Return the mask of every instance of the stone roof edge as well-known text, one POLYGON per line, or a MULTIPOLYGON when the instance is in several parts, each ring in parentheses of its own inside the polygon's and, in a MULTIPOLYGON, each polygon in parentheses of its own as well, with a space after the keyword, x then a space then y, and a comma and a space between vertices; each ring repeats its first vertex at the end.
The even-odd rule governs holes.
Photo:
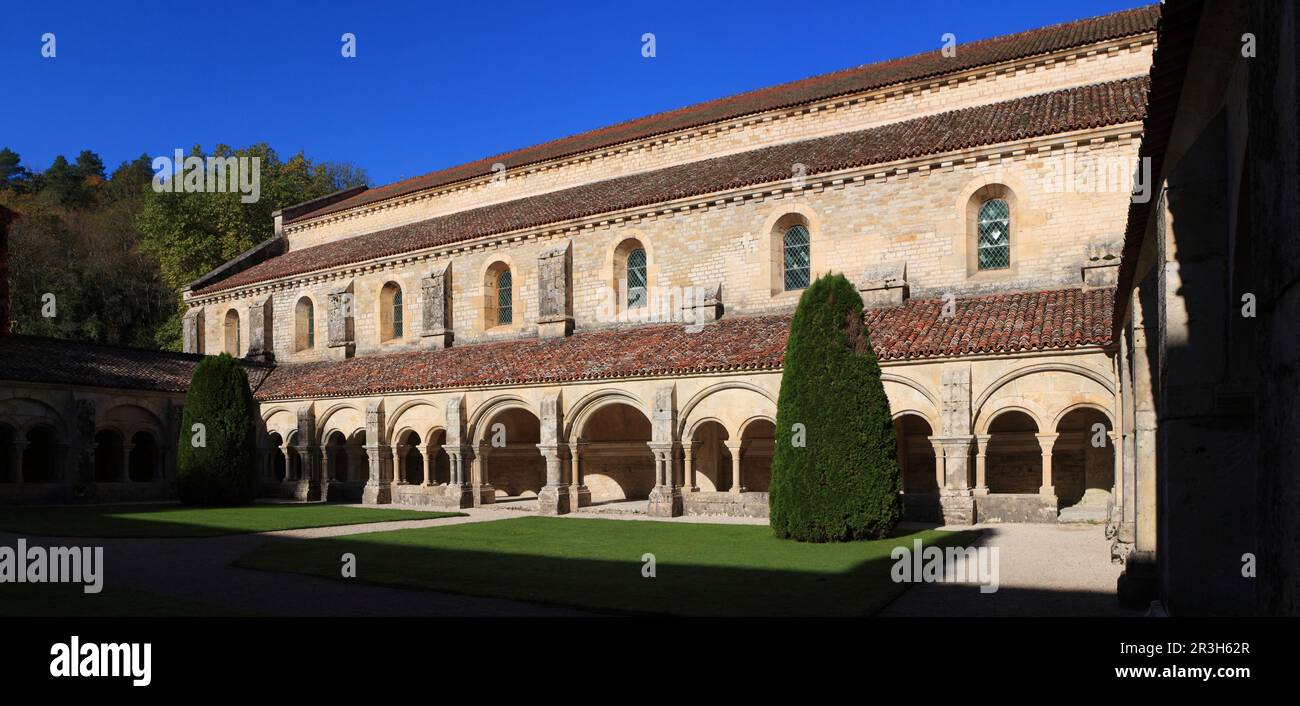
MULTIPOLYGON (((620 152, 648 148, 660 143, 678 141, 721 130, 731 129, 851 103, 910 96, 956 82, 975 80, 990 73, 1005 73, 1035 66, 1048 60, 1066 60, 1086 49, 1100 52, 1115 48, 1149 44, 1154 41, 1155 30, 1148 30, 1137 33, 1021 57, 1011 60, 962 69, 948 73, 928 76, 861 91, 840 94, 759 111, 581 151, 560 157, 522 163, 513 168, 516 173, 530 174, 620 152)), ((496 174, 484 174, 445 184, 397 194, 387 198, 338 211, 329 211, 315 215, 310 212, 285 219, 285 233, 295 232, 326 223, 359 216, 456 191, 481 185, 495 178, 496 174)))

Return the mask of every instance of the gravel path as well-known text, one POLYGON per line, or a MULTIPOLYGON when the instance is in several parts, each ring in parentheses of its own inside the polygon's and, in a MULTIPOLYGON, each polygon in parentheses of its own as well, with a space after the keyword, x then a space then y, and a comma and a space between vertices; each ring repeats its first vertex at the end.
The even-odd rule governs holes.
MULTIPOLYGON (((980 593, 978 586, 936 583, 918 583, 882 611, 883 616, 1133 616, 1141 613, 1120 610, 1117 606, 1116 583, 1123 566, 1109 562, 1109 543, 1101 526, 1033 524, 976 525, 982 534, 977 546, 998 547, 999 589, 994 593, 980 593)), ((970 529, 950 527, 943 529, 970 529)))

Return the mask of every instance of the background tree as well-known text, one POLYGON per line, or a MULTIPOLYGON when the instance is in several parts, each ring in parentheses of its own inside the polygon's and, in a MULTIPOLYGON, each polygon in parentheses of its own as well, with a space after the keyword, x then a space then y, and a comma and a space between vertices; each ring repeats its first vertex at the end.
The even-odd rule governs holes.
MULTIPOLYGON (((73 162, 59 155, 45 171, 31 172, 13 150, 0 148, 0 203, 21 214, 10 235, 10 272, 15 333, 176 350, 181 348, 180 288, 234 256, 273 235, 272 211, 368 181, 364 171, 351 165, 312 161, 300 153, 283 162, 270 147, 262 143, 238 151, 220 144, 212 154, 260 157, 261 200, 251 204, 241 204, 238 193, 158 193, 152 188, 153 162, 146 154, 122 164, 108 174, 100 155, 83 149, 73 162), (54 294, 56 317, 46 317, 45 294, 54 294)), ((206 157, 197 146, 191 153, 206 157)))
POLYGON ((888 400, 880 379, 880 371, 863 318, 863 303, 855 288, 841 274, 821 276, 803 293, 792 321, 784 361, 777 416, 777 434, 770 491, 770 525, 779 537, 814 542, 841 541, 885 537, 899 521, 901 478, 896 459, 895 437, 888 400))
POLYGON ((206 356, 195 368, 183 408, 181 437, 178 441, 177 464, 177 481, 178 495, 182 503, 202 506, 247 504, 252 502, 256 493, 257 473, 256 417, 254 403, 245 371, 238 361, 223 352, 220 356, 206 356), (201 425, 202 445, 195 445, 195 424, 201 425))

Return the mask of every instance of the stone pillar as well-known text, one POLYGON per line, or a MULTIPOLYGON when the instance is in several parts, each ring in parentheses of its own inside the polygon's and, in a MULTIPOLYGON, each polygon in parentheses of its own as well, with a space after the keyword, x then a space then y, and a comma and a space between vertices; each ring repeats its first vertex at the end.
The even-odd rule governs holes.
POLYGON ((1059 434, 1036 434, 1042 454, 1042 484, 1039 491, 1040 495, 1055 497, 1055 491, 1052 479, 1052 450, 1059 434))
POLYGON ((973 436, 942 437, 939 441, 942 448, 945 483, 940 492, 940 501, 945 525, 973 525, 976 518, 974 497, 969 482, 970 465, 969 460, 973 436))
POLYGON ((683 499, 679 488, 675 485, 672 468, 672 461, 675 445, 671 443, 648 442, 655 458, 656 472, 656 486, 651 492, 648 507, 648 515, 660 517, 675 517, 683 514, 683 499))
POLYGON ((655 456, 657 479, 655 488, 651 492, 648 505, 648 513, 653 516, 671 517, 683 514, 683 503, 680 489, 676 486, 672 466, 676 444, 675 440, 676 428, 675 386, 667 385, 659 388, 656 392, 652 418, 652 440, 648 443, 655 456))
POLYGON ((1118 507, 1120 500, 1119 492, 1120 478, 1122 471, 1121 436, 1118 431, 1108 431, 1107 435, 1110 441, 1112 454, 1112 486, 1111 490, 1114 506, 1118 507))
POLYGON ((742 441, 728 441, 724 443, 730 452, 732 469, 731 470, 731 487, 730 492, 734 494, 739 494, 745 491, 742 481, 741 462, 742 441))
POLYGON ((591 505, 591 492, 584 482, 581 460, 582 449, 586 444, 580 440, 569 444, 571 468, 571 488, 570 497, 574 508, 591 505))
POLYGON ((987 447, 992 435, 976 435, 976 480, 975 487, 973 491, 975 496, 985 496, 989 494, 986 478, 986 455, 987 447))
POLYGON ((412 447, 410 445, 402 444, 394 444, 392 447, 393 461, 393 485, 403 485, 407 484, 404 462, 406 452, 412 447))
POLYGON ((694 440, 689 440, 683 443, 684 464, 683 485, 683 492, 699 492, 693 458, 694 440))
POLYGON ((932 445, 935 456, 935 463, 936 485, 939 492, 942 492, 946 485, 943 450, 943 447, 939 440, 939 437, 927 437, 932 445))
MULTIPOLYGON (((473 450, 467 440, 463 396, 458 395, 448 399, 445 406, 446 434, 443 447, 449 455, 449 482, 446 492, 447 503, 454 507, 461 508, 473 507, 478 504, 475 491, 468 479, 467 464, 472 462, 473 450)), ((494 494, 488 502, 494 501, 494 494)))
POLYGON ((202 307, 195 307, 186 312, 183 318, 183 352, 188 353, 204 353, 204 319, 202 307))
POLYGON ((437 450, 433 445, 427 445, 419 448, 424 475, 423 487, 429 487, 435 485, 434 475, 437 450))
POLYGON ((495 490, 490 481, 490 467, 491 445, 486 440, 475 450, 471 449, 470 474, 470 482, 475 486, 476 505, 495 504, 495 490))
POLYGON ((544 395, 540 408, 540 442, 537 446, 546 460, 546 483, 539 493, 539 513, 546 515, 567 514, 571 509, 569 487, 564 483, 560 444, 561 424, 560 392, 544 395))
POLYGON ((315 444, 316 432, 313 406, 308 405, 298 409, 298 439, 299 475, 298 484, 294 492, 295 499, 302 501, 321 499, 326 500, 327 481, 324 476, 325 472, 321 457, 321 450, 315 444))
POLYGON ((569 489, 563 482, 560 449, 559 445, 549 445, 539 444, 538 448, 546 460, 546 484, 541 490, 538 497, 538 513, 544 515, 555 515, 566 514, 571 511, 569 489))
POLYGON ((264 299, 251 302, 248 309, 248 317, 250 329, 249 344, 246 357, 250 359, 270 362, 274 360, 273 346, 273 334, 274 330, 273 315, 273 298, 268 295, 264 299))
POLYGON ((369 464, 369 477, 363 492, 363 504, 388 504, 392 502, 391 449, 386 442, 385 413, 384 403, 381 401, 368 404, 366 411, 366 439, 368 443, 366 448, 369 464))
POLYGON ((130 443, 124 443, 122 449, 122 467, 121 476, 118 480, 124 483, 131 483, 130 472, 130 458, 131 452, 134 448, 134 444, 130 443))
MULTIPOLYGON (((278 481, 285 482, 292 480, 291 474, 292 470, 288 447, 287 445, 282 447, 278 447, 278 451, 282 454, 284 461, 284 477, 278 481)), ((273 470, 271 475, 274 475, 273 470)))
POLYGON ((29 442, 24 439, 20 439, 15 436, 13 443, 12 456, 13 461, 12 466, 14 470, 14 480, 15 484, 20 485, 24 484, 23 473, 23 458, 25 450, 29 442))
POLYGON ((336 359, 351 358, 355 351, 354 334, 355 330, 353 286, 350 280, 347 285, 330 292, 328 296, 327 325, 327 346, 332 357, 336 359))

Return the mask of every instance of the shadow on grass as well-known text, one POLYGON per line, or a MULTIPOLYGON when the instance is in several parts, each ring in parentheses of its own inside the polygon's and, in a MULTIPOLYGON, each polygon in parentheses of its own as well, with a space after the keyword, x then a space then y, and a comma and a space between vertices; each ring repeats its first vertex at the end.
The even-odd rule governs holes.
POLYGON ((805 544, 777 539, 766 526, 527 517, 500 521, 309 540, 283 539, 270 540, 236 562, 239 567, 307 574, 340 580, 579 607, 605 612, 699 616, 860 616, 874 614, 909 587, 891 580, 891 550, 920 538, 926 546, 963 546, 976 542, 981 531, 944 532, 928 529, 883 540, 830 544, 805 544), (342 555, 355 555, 357 579, 341 578, 342 555))
POLYGON ((82 584, 0 584, 0 618, 33 617, 69 617, 73 618, 94 617, 246 617, 246 614, 202 602, 180 599, 132 589, 106 587, 98 594, 84 594, 82 584))
POLYGON ((16 507, 0 509, 0 530, 30 536, 119 538, 207 537, 306 528, 405 520, 418 520, 460 516, 465 513, 360 508, 318 503, 291 504, 287 503, 256 504, 236 507, 191 507, 173 503, 57 507, 16 507))

